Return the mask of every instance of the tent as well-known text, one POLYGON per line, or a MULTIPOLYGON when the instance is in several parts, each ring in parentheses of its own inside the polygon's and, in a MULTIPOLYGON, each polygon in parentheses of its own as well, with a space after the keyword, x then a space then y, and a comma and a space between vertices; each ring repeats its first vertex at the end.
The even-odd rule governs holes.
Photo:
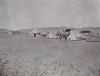
POLYGON ((81 36, 81 34, 77 31, 72 30, 70 33, 69 37, 67 38, 70 40, 79 40, 79 39, 81 36))
POLYGON ((83 33, 89 33, 87 34, 92 33, 90 30, 84 30, 79 32, 81 33, 85 34, 83 33))
POLYGON ((70 29, 66 29, 65 32, 70 32, 72 30, 70 29))
POLYGON ((50 32, 47 36, 47 38, 54 39, 58 38, 57 37, 55 34, 51 33, 50 32))

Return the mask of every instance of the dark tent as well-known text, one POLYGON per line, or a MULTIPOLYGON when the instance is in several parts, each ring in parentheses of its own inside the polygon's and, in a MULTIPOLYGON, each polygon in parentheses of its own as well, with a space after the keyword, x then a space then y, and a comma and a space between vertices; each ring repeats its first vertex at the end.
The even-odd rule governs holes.
POLYGON ((80 31, 80 33, 93 33, 89 30, 82 30, 84 31, 80 31))
POLYGON ((70 29, 66 29, 65 32, 70 32, 72 30, 70 29))

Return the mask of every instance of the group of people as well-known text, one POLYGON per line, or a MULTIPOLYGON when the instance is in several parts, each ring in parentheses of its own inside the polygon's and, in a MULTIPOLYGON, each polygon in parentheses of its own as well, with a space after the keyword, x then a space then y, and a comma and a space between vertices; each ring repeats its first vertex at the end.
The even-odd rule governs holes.
POLYGON ((59 32, 57 32, 56 36, 58 36, 60 40, 64 39, 67 40, 69 35, 70 35, 70 31, 72 30, 69 29, 65 29, 67 30, 63 30, 62 34, 59 30, 59 32))
MULTIPOLYGON (((65 39, 63 40, 67 40, 69 35, 70 35, 70 31, 72 30, 69 29, 65 29, 67 30, 59 31, 56 33, 56 37, 60 39, 60 40, 65 39)), ((39 33, 34 33, 33 36, 36 37, 37 35, 41 35, 40 31, 39 33)))

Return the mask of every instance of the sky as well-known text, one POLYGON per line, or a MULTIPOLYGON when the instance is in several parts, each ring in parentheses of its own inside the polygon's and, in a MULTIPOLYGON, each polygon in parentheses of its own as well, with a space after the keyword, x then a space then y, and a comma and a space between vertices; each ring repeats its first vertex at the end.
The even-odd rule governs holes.
POLYGON ((74 27, 79 27, 96 26, 100 26, 100 0, 0 0, 0 26, 1 28, 18 29, 24 29, 38 27, 57 27, 61 26, 74 27))

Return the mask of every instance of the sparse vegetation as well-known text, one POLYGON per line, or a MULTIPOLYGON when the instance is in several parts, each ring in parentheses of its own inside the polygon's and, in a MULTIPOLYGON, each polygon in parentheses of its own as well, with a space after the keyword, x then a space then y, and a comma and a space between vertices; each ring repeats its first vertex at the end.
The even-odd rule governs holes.
MULTIPOLYGON (((0 39, 0 76, 100 76, 100 70, 98 66, 98 70, 95 66, 94 68, 95 58, 94 57, 92 58, 91 52, 92 52, 94 56, 95 53, 93 49, 99 47, 99 45, 86 43, 84 42, 79 41, 77 42, 68 42, 56 40, 52 40, 44 38, 38 37, 34 38, 34 37, 14 36, 10 36, 6 38, 4 35, 2 39, 0 39), (91 66, 92 64, 92 68, 91 66)), ((98 48, 96 51, 98 52, 99 50, 98 48)), ((97 53, 96 56, 97 58, 97 53)))

